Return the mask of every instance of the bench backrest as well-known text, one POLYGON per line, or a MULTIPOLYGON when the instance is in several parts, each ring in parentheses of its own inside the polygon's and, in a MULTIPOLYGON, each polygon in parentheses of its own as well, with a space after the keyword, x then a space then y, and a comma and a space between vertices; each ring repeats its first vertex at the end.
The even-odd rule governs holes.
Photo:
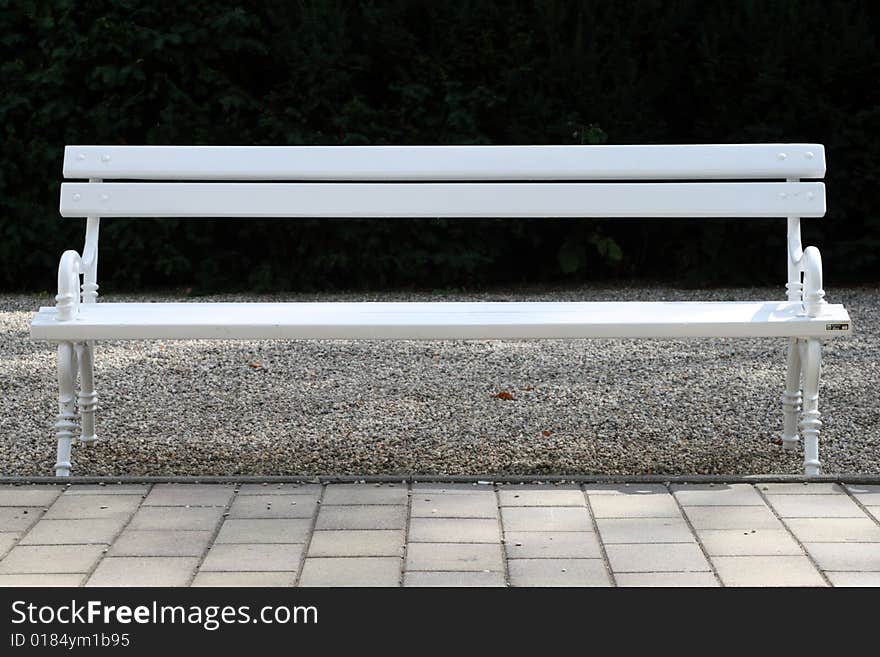
POLYGON ((817 217, 825 215, 824 184, 799 180, 823 178, 825 171, 825 150, 820 144, 753 144, 745 145, 565 146, 317 146, 289 147, 205 146, 67 146, 64 161, 64 177, 92 181, 62 184, 60 211, 64 217, 663 217, 817 217))

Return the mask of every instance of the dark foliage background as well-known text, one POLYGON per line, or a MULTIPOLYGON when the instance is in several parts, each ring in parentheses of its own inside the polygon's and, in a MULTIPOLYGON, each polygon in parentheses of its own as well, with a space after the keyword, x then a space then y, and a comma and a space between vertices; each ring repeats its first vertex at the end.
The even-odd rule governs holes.
MULTIPOLYGON (((56 210, 64 144, 429 144, 822 142, 828 150, 829 215, 806 223, 804 240, 821 246, 830 282, 877 281, 880 240, 877 185, 880 142, 878 3, 829 1, 616 0, 612 2, 507 1, 277 2, 247 4, 228 0, 142 1, 0 0, 0 124, 4 134, 0 179, 0 289, 49 289, 61 250, 81 247, 82 223, 60 219, 56 210)), ((119 219, 102 225, 101 276, 103 290, 186 285, 201 290, 242 287, 265 290, 416 285, 431 288, 535 281, 616 278, 665 279, 679 284, 780 283, 784 280, 784 221, 509 221, 164 221, 119 219)))

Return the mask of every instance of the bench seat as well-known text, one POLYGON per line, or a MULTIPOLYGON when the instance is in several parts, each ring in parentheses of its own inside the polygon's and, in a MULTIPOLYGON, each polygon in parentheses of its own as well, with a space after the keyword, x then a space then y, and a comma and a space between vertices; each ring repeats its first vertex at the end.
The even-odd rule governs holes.
POLYGON ((324 302, 262 303, 126 303, 82 304, 74 320, 58 321, 55 307, 42 307, 31 324, 31 336, 36 339, 64 341, 138 339, 484 339, 577 338, 780 337, 832 337, 846 335, 851 331, 850 317, 842 305, 826 304, 820 317, 804 316, 802 303, 771 301, 739 302, 324 302))

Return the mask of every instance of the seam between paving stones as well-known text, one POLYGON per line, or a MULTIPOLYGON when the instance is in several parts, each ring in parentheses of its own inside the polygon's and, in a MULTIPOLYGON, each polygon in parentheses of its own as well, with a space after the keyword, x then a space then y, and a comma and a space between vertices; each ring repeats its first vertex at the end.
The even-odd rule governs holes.
POLYGON ((813 558, 798 537, 778 513, 762 490, 757 485, 753 484, 753 487, 762 499, 773 515, 775 516, 797 544, 802 551, 804 555, 817 571, 822 579, 830 586, 834 586, 828 577, 825 572, 813 558))
POLYGON ((880 527, 880 518, 875 518, 874 514, 868 511, 867 507, 860 502, 856 496, 851 493, 847 486, 841 484, 841 487, 847 496, 849 496, 865 515, 868 519, 872 521, 880 527))
POLYGON ((498 524, 502 555, 502 573, 504 578, 505 586, 510 587, 511 583, 509 569, 509 561, 510 559, 503 522, 500 496, 500 492, 497 485, 493 485, 496 503, 497 513, 497 524, 498 524))
POLYGON ((42 508, 42 515, 24 530, 20 532, 2 532, 5 533, 16 534, 18 538, 14 538, 8 549, 0 554, 0 562, 10 554, 14 548, 18 546, 21 541, 36 525, 43 517, 49 509, 65 491, 69 487, 69 483, 54 500, 48 506, 42 507, 21 507, 25 509, 36 508, 42 508))
POLYGON ((398 582, 400 587, 404 587, 405 576, 408 571, 407 564, 407 558, 409 550, 410 538, 410 531, 412 516, 412 506, 413 492, 411 483, 406 483, 407 494, 406 515, 405 520, 403 550, 401 557, 401 562, 400 573, 398 582))
POLYGON ((592 527, 597 539, 602 560, 608 574, 612 587, 618 586, 616 577, 611 565, 601 533, 598 526, 597 520, 593 511, 589 495, 584 485, 578 487, 584 497, 587 510, 590 517, 592 527))
MULTIPOLYGON (((4 534, 12 534, 16 536, 12 541, 8 549, 0 553, 0 561, 2 561, 14 548, 18 546, 20 542, 36 525, 42 518, 42 516, 36 520, 28 528, 23 531, 17 532, 0 532, 0 537, 4 534)), ((24 508, 43 508, 43 514, 44 516, 49 507, 21 507, 24 508)))
MULTIPOLYGON (((141 495, 141 499, 137 506, 131 513, 127 520, 102 551, 98 559, 82 580, 80 586, 85 587, 99 566, 105 559, 110 549, 129 526, 137 512, 143 507, 143 503, 152 490, 153 486, 149 485, 146 491, 141 495)), ((71 488, 71 484, 68 484, 62 494, 57 497, 53 505, 71 488)))
POLYGON ((14 548, 18 546, 25 536, 35 527, 37 523, 41 521, 50 508, 70 486, 70 484, 66 484, 60 494, 47 506, 40 507, 42 506, 31 507, 23 506, 22 509, 38 508, 42 508, 42 514, 24 530, 20 532, 1 532, 18 535, 13 540, 8 549, 0 554, 0 562, 11 553, 14 548))
MULTIPOLYGON (((232 505, 238 496, 240 486, 236 485, 233 489, 233 494, 225 506, 220 520, 215 527, 205 549, 199 559, 187 581, 183 586, 186 587, 191 587, 201 568, 209 552, 214 545, 219 534, 228 517, 232 505)), ((188 506, 185 508, 200 508, 196 506, 188 506)))
POLYGON ((327 486, 327 483, 321 485, 321 490, 315 506, 315 510, 313 514, 308 532, 302 549, 297 571, 294 578, 292 586, 297 588, 300 583, 305 564, 314 534, 317 523, 318 516, 322 509, 327 486))
POLYGON ((15 537, 11 543, 9 548, 0 554, 0 562, 17 546, 20 541, 26 534, 29 529, 22 532, 3 532, 0 535, 8 533, 11 534, 20 534, 16 539, 15 537))
POLYGON ((673 499, 683 519, 710 567, 712 573, 720 587, 726 587, 718 573, 715 565, 686 512, 683 506, 673 492, 669 483, 665 484, 668 493, 673 499))

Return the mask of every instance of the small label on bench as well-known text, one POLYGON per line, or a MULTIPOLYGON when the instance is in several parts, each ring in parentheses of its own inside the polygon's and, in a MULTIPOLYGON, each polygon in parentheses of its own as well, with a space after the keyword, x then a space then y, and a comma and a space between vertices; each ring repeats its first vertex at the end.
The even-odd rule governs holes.
POLYGON ((830 323, 825 325, 825 331, 845 331, 849 330, 849 323, 830 323))

